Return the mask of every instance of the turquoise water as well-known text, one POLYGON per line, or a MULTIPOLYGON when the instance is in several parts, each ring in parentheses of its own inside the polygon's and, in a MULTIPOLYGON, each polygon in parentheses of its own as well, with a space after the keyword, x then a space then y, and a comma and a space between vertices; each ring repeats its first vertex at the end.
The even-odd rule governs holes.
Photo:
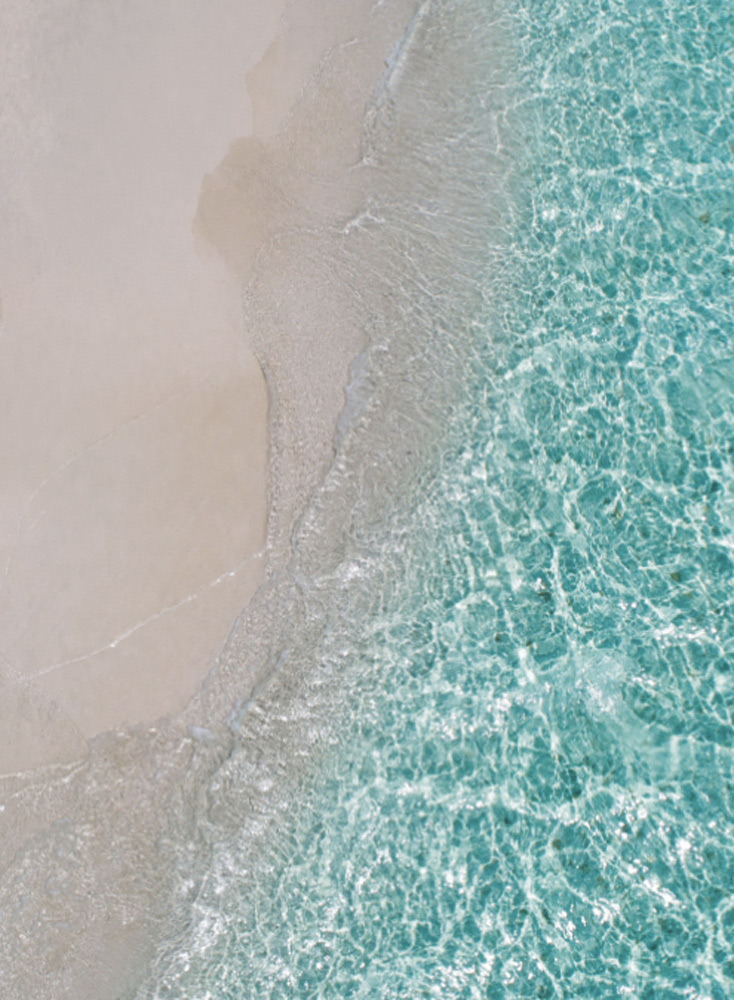
MULTIPOLYGON (((734 586, 734 47, 734 7, 725 1, 517 0, 507 14, 516 64, 502 126, 513 138, 516 177, 502 240, 495 240, 479 303, 457 340, 466 377, 406 514, 386 519, 367 539, 382 570, 369 576, 369 613, 320 645, 345 666, 346 706, 315 771, 305 777, 258 869, 236 872, 219 857, 220 887, 200 906, 185 959, 153 991, 159 997, 223 998, 648 998, 718 1000, 734 995, 734 586)), ((341 583, 360 576, 358 561, 342 570, 341 583)))

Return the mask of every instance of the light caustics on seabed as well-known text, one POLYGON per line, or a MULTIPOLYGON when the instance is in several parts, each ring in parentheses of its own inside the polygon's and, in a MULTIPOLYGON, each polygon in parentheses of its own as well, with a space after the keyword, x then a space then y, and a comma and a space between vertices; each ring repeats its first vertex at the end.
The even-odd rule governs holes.
MULTIPOLYGON (((451 129, 404 161, 421 174, 414 197, 373 205, 360 254, 378 229, 407 343, 369 353, 357 372, 355 423, 343 436, 342 452, 295 545, 310 621, 319 620, 308 653, 316 663, 301 698, 312 708, 323 691, 340 684, 342 708, 314 768, 306 771, 256 860, 237 836, 213 834, 211 869, 189 905, 188 927, 161 956, 143 997, 252 998, 646 998, 725 1000, 734 990, 734 725, 732 545, 734 541, 734 53, 734 9, 720 2, 585 0, 563 3, 518 1, 504 15, 515 68, 503 83, 480 60, 494 34, 482 3, 431 4, 408 52, 394 108, 442 73, 441 59, 466 47, 474 81, 441 81, 455 112, 451 129), (461 145, 475 177, 492 135, 491 171, 511 147, 515 177, 504 213, 481 215, 462 170, 461 145), (451 231, 456 262, 442 261, 443 281, 396 266, 422 231, 438 269, 437 217, 451 231), (381 455, 410 455, 412 437, 423 465, 407 473, 402 500, 376 470, 381 455), (341 491, 351 512, 342 536, 318 574, 316 555, 341 491), (450 196, 437 189, 430 209, 425 177, 460 185, 450 196), (423 396, 449 380, 452 396, 429 405, 423 396), (461 254, 476 251, 485 239, 481 278, 461 254)), ((280 776, 257 762, 249 734, 267 731, 244 708, 238 721, 243 739, 209 790, 213 801, 260 782, 263 799, 274 794, 280 776)), ((283 630, 283 672, 299 659, 298 640, 283 630)), ((426 85, 424 113, 435 112, 437 95, 426 85)))

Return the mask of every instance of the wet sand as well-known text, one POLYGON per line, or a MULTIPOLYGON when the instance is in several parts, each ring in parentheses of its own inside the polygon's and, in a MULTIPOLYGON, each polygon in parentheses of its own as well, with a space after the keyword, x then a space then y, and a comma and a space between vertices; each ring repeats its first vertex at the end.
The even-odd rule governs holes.
POLYGON ((94 6, 71 0, 12 1, 0 11, 0 258, 0 690, 0 906, 7 915, 0 939, 0 990, 4 996, 119 997, 150 948, 166 903, 160 831, 170 825, 179 784, 198 752, 195 722, 216 729, 250 681, 236 675, 241 648, 252 646, 258 615, 235 623, 265 577, 274 580, 287 559, 292 525, 329 466, 350 363, 365 343, 348 278, 321 264, 363 208, 366 172, 362 143, 365 110, 415 6, 410 0, 388 2, 192 0, 119 0, 94 6), (223 649, 230 649, 220 676, 213 674, 223 649), (207 699, 190 701, 210 677, 207 699), (63 868, 63 889, 49 889, 63 868))

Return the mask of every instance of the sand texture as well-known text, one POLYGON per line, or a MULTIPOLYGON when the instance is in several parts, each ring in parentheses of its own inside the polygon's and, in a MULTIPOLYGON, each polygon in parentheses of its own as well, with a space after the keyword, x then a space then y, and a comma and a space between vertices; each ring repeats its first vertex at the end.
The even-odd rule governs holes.
MULTIPOLYGON (((39 708, 49 698, 65 728, 87 737, 122 724, 146 722, 181 708, 195 690, 262 575, 266 517, 267 393, 261 369, 243 338, 238 289, 215 259, 198 251, 191 231, 203 176, 236 134, 249 131, 252 119, 244 72, 264 53, 275 19, 265 4, 163 2, 145 3, 3 5, 3 99, 0 268, 3 326, 0 342, 0 494, 0 650, 8 675, 23 679, 23 699, 39 708)), ((40 755, 1 739, 0 770, 16 770, 40 755)))
POLYGON ((334 437, 352 361, 367 343, 351 277, 335 251, 362 215, 371 168, 363 147, 365 110, 378 92, 390 52, 409 22, 415 3, 326 0, 118 0, 92 5, 76 0, 9 0, 0 11, 0 449, 0 906, 0 993, 5 997, 99 999, 131 996, 166 914, 169 854, 186 833, 198 791, 186 784, 200 761, 226 746, 228 717, 269 664, 260 627, 277 600, 279 576, 288 565, 292 526, 334 459, 334 437), (240 668, 244 648, 255 666, 240 668))

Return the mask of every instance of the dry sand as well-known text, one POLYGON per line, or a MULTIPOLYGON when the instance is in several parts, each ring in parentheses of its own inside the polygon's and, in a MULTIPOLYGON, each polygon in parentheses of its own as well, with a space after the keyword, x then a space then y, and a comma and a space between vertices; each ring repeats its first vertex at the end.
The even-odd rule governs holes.
POLYGON ((0 200, 0 294, 4 311, 0 350, 0 652, 3 661, 0 772, 78 752, 79 739, 122 724, 144 722, 180 709, 192 695, 262 576, 266 518, 267 394, 261 370, 243 338, 238 288, 215 257, 197 251, 191 231, 203 175, 223 156, 233 136, 250 131, 252 116, 244 73, 264 54, 274 30, 274 13, 265 5, 228 0, 84 3, 18 2, 3 5, 0 200), (37 722, 51 713, 55 722, 37 737, 37 722))
MULTIPOLYGON (((238 281, 192 232, 202 180, 222 159, 233 138, 253 133, 253 119, 246 75, 265 54, 279 61, 272 44, 279 12, 268 4, 227 0, 138 0, 99 4, 21 0, 3 5, 0 28, 2 98, 0 188, 0 294, 4 322, 0 342, 0 652, 3 662, 0 719, 0 773, 78 754, 81 739, 122 724, 146 722, 181 708, 196 689, 263 574, 266 516, 267 394, 262 372, 243 334, 238 281)), ((271 106, 258 111, 258 131, 276 129, 323 39, 319 38, 269 84, 271 106)))

